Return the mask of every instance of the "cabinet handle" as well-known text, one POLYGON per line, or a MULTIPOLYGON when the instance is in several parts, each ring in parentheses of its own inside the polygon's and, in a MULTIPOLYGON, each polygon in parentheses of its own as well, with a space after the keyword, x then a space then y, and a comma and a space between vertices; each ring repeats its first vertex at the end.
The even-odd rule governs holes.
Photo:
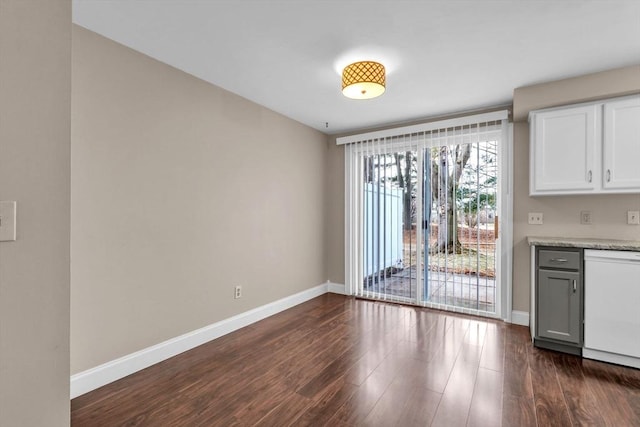
POLYGON ((573 293, 576 293, 577 289, 577 283, 575 279, 573 281, 573 293))
POLYGON ((590 169, 588 172, 588 182, 591 183, 592 181, 592 172, 590 169))
POLYGON ((550 262, 562 263, 566 263, 568 260, 564 258, 553 258, 549 260, 551 261, 550 262))
POLYGON ((607 179, 606 177, 607 182, 610 182, 611 178, 611 173, 610 169, 607 169, 607 179))

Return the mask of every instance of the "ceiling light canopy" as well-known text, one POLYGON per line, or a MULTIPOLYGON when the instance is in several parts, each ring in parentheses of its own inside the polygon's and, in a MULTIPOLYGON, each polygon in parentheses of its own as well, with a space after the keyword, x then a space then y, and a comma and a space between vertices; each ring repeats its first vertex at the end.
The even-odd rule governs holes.
POLYGON ((386 79, 385 68, 381 63, 370 61, 362 61, 353 63, 345 67, 342 73, 342 92, 346 97, 354 99, 370 99, 382 95, 385 91, 386 79))

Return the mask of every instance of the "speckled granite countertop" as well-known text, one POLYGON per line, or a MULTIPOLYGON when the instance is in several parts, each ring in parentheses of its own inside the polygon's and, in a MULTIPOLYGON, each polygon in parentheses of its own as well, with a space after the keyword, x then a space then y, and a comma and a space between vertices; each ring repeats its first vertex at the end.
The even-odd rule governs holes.
POLYGON ((623 240, 603 239, 581 238, 544 237, 532 236, 528 236, 527 241, 530 246, 573 247, 589 249, 619 250, 640 251, 640 241, 636 240, 623 240))

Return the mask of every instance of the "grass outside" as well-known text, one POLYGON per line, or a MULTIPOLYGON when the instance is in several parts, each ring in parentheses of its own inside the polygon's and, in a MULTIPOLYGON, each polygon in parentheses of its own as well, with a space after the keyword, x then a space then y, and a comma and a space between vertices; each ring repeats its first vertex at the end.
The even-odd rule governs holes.
MULTIPOLYGON (((428 265, 429 271, 436 271, 460 274, 471 274, 489 278, 495 278, 495 251, 496 247, 492 229, 469 229, 465 227, 460 227, 459 239, 463 247, 462 254, 434 254, 428 253, 428 265)), ((416 234, 415 230, 404 232, 404 256, 405 268, 415 264, 417 259, 416 234)), ((432 230, 430 238, 430 245, 436 241, 437 231, 437 224, 432 224, 432 230)))
POLYGON ((428 254, 429 268, 430 271, 446 271, 461 274, 474 274, 483 277, 495 278, 495 258, 494 251, 488 251, 484 252, 466 248, 463 247, 462 254, 428 254))

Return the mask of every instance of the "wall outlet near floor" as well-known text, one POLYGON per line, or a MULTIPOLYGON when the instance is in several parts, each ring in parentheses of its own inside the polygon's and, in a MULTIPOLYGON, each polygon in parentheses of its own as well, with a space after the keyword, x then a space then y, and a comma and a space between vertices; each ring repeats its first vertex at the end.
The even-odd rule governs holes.
POLYGON ((640 225, 640 211, 627 211, 627 224, 632 225, 640 225))
POLYGON ((580 214, 580 223, 583 224, 588 225, 592 224, 592 216, 591 211, 581 211, 580 214))
POLYGON ((543 213, 534 213, 530 212, 529 214, 528 212, 528 224, 533 225, 542 225, 543 223, 543 213))
POLYGON ((237 299, 242 297, 242 287, 240 286, 235 286, 234 291, 234 299, 237 299))

